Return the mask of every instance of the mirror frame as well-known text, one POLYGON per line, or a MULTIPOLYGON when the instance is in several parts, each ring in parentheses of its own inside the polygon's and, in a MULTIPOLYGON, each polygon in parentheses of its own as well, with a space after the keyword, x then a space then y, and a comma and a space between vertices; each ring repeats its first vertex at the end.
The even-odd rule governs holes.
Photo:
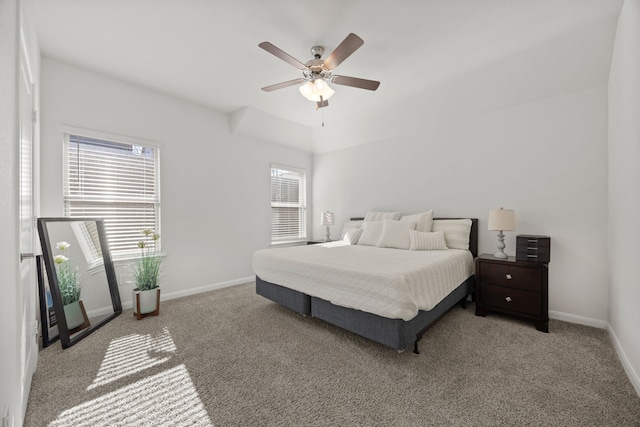
POLYGON ((37 219, 37 226, 45 265, 58 326, 58 333, 63 349, 73 345, 118 316, 122 313, 122 306, 114 267, 109 248, 103 219, 90 217, 48 217, 37 219), (94 221, 97 227, 102 256, 114 313, 103 318, 88 328, 78 332, 72 337, 69 332, 63 307, 54 260, 53 252, 51 247, 47 225, 51 223, 69 222, 85 222, 94 221))
MULTIPOLYGON (((50 332, 50 316, 47 298, 47 293, 49 282, 45 269, 43 255, 36 255, 36 259, 39 299, 40 323, 42 343, 42 348, 45 348, 49 346, 59 339, 58 333, 52 334, 50 332)), ((53 299, 52 294, 49 289, 51 297, 51 302, 53 299)), ((56 320, 55 326, 57 326, 57 322, 56 320)), ((53 312, 55 314, 55 308, 53 312)))

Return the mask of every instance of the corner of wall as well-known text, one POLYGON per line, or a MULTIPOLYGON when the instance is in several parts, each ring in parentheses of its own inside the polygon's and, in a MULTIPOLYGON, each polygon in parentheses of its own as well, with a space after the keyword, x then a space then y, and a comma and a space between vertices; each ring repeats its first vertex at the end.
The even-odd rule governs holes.
POLYGON ((638 396, 640 396, 640 375, 636 371, 631 363, 624 350, 619 340, 611 326, 607 324, 607 332, 608 332, 615 349, 626 373, 630 380, 638 396))

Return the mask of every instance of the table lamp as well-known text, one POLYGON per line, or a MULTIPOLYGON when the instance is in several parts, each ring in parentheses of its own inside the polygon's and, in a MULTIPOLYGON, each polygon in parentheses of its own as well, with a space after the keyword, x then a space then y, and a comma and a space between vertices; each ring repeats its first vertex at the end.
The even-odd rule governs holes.
POLYGON ((322 226, 326 226, 326 235, 325 242, 327 242, 331 241, 330 236, 330 231, 329 227, 335 225, 335 220, 334 213, 329 211, 326 211, 322 213, 321 218, 321 224, 322 226))
POLYGON ((494 255, 494 257, 504 259, 508 258, 504 251, 505 246, 504 241, 504 236, 503 231, 516 231, 516 222, 514 210, 505 209, 501 207, 498 209, 493 209, 489 211, 488 226, 488 230, 495 231, 499 231, 497 250, 494 255))

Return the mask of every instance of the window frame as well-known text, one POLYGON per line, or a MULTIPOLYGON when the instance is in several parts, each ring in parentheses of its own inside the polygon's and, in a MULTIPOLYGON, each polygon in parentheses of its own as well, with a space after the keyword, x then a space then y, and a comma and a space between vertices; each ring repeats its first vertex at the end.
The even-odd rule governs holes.
POLYGON ((271 213, 270 218, 270 243, 272 246, 306 242, 308 238, 308 174, 307 170, 302 168, 283 165, 283 164, 272 163, 270 166, 269 188, 270 194, 270 209, 271 213), (298 222, 301 223, 297 237, 292 235, 277 238, 274 234, 274 217, 273 208, 286 207, 286 203, 280 202, 274 202, 272 190, 273 186, 273 176, 274 170, 281 170, 301 175, 302 179, 302 185, 299 184, 298 200, 298 204, 287 207, 296 207, 302 210, 302 214, 298 216, 298 222), (282 206, 273 206, 277 204, 282 206))
MULTIPOLYGON (((62 151, 63 162, 62 169, 62 191, 64 216, 68 217, 72 217, 69 211, 69 205, 70 199, 68 178, 69 176, 69 136, 76 136, 102 140, 110 142, 150 148, 154 150, 154 166, 155 172, 154 179, 155 195, 153 203, 154 207, 154 229, 157 234, 161 234, 161 168, 160 154, 162 147, 158 142, 134 137, 125 136, 104 132, 64 125, 60 126, 60 130, 63 148, 62 151)), ((114 250, 111 243, 107 228, 107 239, 110 245, 110 249, 113 261, 119 261, 135 259, 141 257, 137 247, 126 250, 114 250)), ((90 246, 92 242, 84 242, 90 246)), ((105 226, 107 226, 107 219, 105 219, 105 226)), ((86 260, 90 263, 90 258, 86 260)), ((114 199, 110 202, 116 202, 114 199)), ((89 253, 85 253, 87 257, 89 253)))

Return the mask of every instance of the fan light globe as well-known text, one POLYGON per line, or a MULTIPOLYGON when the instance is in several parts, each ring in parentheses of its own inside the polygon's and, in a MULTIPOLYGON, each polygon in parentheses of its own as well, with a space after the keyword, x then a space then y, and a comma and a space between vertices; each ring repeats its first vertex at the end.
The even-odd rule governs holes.
POLYGON ((299 89, 301 94, 306 98, 312 101, 311 97, 313 96, 312 90, 313 84, 310 82, 306 82, 306 83, 302 85, 299 89))
POLYGON ((320 102, 322 96, 322 100, 328 100, 336 92, 322 79, 318 79, 314 81, 309 81, 302 85, 299 89, 301 94, 307 99, 314 102, 320 102))

